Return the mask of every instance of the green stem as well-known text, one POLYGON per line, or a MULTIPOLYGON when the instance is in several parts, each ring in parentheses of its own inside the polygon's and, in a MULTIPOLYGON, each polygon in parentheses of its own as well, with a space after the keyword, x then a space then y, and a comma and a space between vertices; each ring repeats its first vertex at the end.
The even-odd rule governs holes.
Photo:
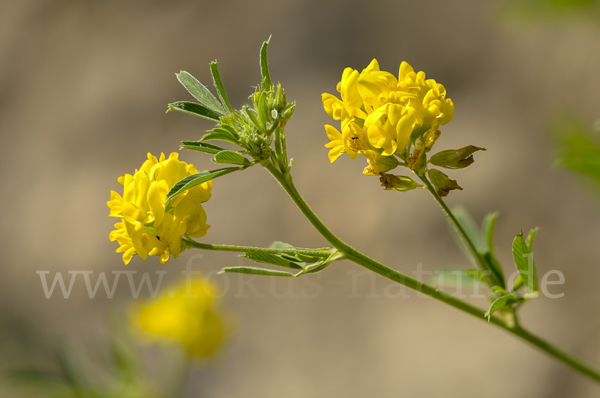
POLYGON ((240 252, 252 253, 275 254, 275 255, 283 253, 292 255, 297 254, 302 254, 306 255, 326 258, 332 253, 330 248, 317 249, 295 248, 282 249, 280 248, 268 248, 245 246, 212 244, 200 243, 193 240, 184 238, 183 240, 186 244, 199 249, 217 251, 240 252))
MULTIPOLYGON (((314 227, 325 239, 348 259, 388 279, 422 293, 485 321, 484 311, 437 289, 401 273, 382 264, 358 251, 341 240, 327 228, 312 210, 295 188, 290 175, 285 176, 271 164, 267 164, 266 168, 275 178, 305 216, 314 227)), ((553 346, 525 330, 516 324, 512 327, 498 317, 491 316, 489 322, 521 338, 535 346, 581 373, 595 380, 600 382, 600 373, 588 365, 553 346)), ((440 200, 440 204, 454 220, 455 225, 459 227, 466 244, 478 255, 476 250, 444 202, 440 200)), ((428 188, 432 188, 430 182, 425 179, 428 188)))

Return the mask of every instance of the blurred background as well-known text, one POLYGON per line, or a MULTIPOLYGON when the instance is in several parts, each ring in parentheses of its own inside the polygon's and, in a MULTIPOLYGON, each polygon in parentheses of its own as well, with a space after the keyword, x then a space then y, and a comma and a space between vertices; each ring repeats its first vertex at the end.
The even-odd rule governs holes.
MULTIPOLYGON (((298 109, 287 127, 289 155, 295 159, 293 170, 296 185, 319 216, 347 242, 384 263, 410 275, 419 266, 428 271, 471 264, 454 243, 443 215, 425 190, 403 193, 382 191, 376 178, 361 175, 364 164, 344 157, 329 165, 323 124, 332 122, 322 109, 320 94, 333 93, 345 66, 362 69, 374 58, 394 75, 403 59, 444 85, 457 108, 453 122, 443 128, 437 149, 457 148, 471 144, 487 148, 468 169, 447 173, 464 188, 448 197, 449 206, 465 206, 479 222, 490 211, 500 211, 495 244, 506 273, 513 273, 510 245, 515 234, 539 225, 535 251, 538 274, 557 269, 565 274, 565 285, 550 286, 551 293, 565 293, 561 299, 537 298, 521 309, 522 324, 543 338, 600 366, 600 201, 578 176, 554 167, 555 147, 551 132, 557 115, 572 113, 590 125, 600 116, 600 26, 595 2, 540 1, 518 4, 495 1, 262 1, 84 1, 11 0, 0 2, 0 143, 4 151, 0 166, 2 206, 0 300, 0 372, 31 366, 52 370, 54 349, 64 343, 101 350, 109 314, 135 301, 124 277, 111 300, 102 290, 92 300, 80 278, 67 300, 56 292, 47 300, 37 271, 47 271, 50 283, 56 272, 94 271, 93 282, 99 273, 131 269, 157 278, 156 271, 167 271, 163 283, 177 280, 188 265, 209 275, 225 292, 223 306, 236 315, 235 334, 214 360, 192 371, 187 397, 319 397, 323 396, 492 397, 598 397, 598 386, 503 331, 433 300, 402 292, 382 278, 370 277, 353 263, 338 262, 321 273, 296 280, 215 275, 220 268, 241 263, 234 254, 191 251, 161 266, 155 257, 124 265, 108 235, 114 226, 106 205, 110 190, 121 190, 116 178, 141 166, 148 153, 177 152, 181 140, 196 140, 213 125, 208 121, 179 113, 165 114, 167 102, 192 99, 174 77, 181 69, 210 84, 209 62, 216 59, 234 107, 243 105, 259 81, 258 53, 261 43, 273 34, 269 51, 272 80, 281 82, 298 109)), ((263 246, 279 240, 310 248, 326 245, 265 170, 254 168, 215 181, 212 199, 204 205, 212 227, 203 242, 263 246)), ((181 151, 180 158, 202 169, 212 168, 208 155, 181 151)), ((0 397, 39 396, 0 382, 0 397)), ((162 373, 153 353, 146 351, 147 367, 162 373)), ((484 308, 486 300, 471 300, 484 308)), ((145 288, 138 300, 149 296, 145 288)))

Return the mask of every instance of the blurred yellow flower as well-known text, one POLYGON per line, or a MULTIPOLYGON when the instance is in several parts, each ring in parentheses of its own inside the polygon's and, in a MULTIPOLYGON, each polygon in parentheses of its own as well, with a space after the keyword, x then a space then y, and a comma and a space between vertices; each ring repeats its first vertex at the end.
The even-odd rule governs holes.
POLYGON ((127 265, 135 253, 145 260, 149 254, 158 256, 161 264, 167 261, 171 253, 176 258, 181 250, 182 238, 185 234, 191 237, 203 237, 208 229, 206 214, 201 204, 211 198, 212 181, 206 182, 178 195, 165 207, 167 193, 178 181, 190 175, 198 173, 194 166, 178 160, 178 153, 172 153, 167 159, 163 153, 158 159, 148 152, 148 158, 139 170, 135 170, 133 175, 128 174, 117 179, 123 186, 123 196, 111 190, 111 199, 107 204, 110 209, 109 215, 122 220, 114 225, 116 229, 109 234, 110 241, 117 241, 120 245, 116 252, 123 252, 123 261, 127 265))
POLYGON ((333 119, 340 121, 342 134, 333 126, 325 125, 326 133, 331 142, 325 145, 330 149, 329 156, 331 163, 343 153, 347 153, 353 160, 359 154, 367 158, 369 165, 365 171, 366 175, 378 175, 395 167, 399 164, 394 157, 398 157, 406 162, 415 143, 431 130, 437 131, 438 126, 450 122, 454 113, 454 105, 451 99, 447 98, 445 87, 432 79, 425 79, 425 72, 417 72, 406 62, 401 63, 397 77, 387 71, 381 71, 378 63, 375 58, 361 73, 348 67, 344 71, 342 77, 336 88, 340 95, 341 99, 327 93, 322 94, 322 99, 325 110, 333 119), (380 157, 389 157, 389 162, 380 157))
POLYGON ((151 341, 178 342, 182 344, 188 354, 195 357, 204 358, 215 352, 224 339, 224 318, 217 308, 220 291, 214 283, 205 278, 195 277, 197 278, 185 280, 172 287, 155 299, 149 300, 141 305, 133 307, 131 315, 132 325, 151 341))

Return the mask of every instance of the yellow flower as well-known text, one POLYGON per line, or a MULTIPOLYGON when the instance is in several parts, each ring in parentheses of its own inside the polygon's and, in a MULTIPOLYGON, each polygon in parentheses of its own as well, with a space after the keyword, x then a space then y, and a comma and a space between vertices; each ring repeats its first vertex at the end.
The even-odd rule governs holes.
POLYGON ((365 127, 367 130, 369 143, 374 147, 383 149, 382 155, 387 156, 392 156, 397 152, 402 152, 404 148, 409 142, 412 132, 419 123, 419 115, 415 112, 413 108, 398 104, 388 103, 369 115, 365 122, 365 127))
MULTIPOLYGON (((373 59, 369 65, 360 72, 351 68, 346 68, 336 88, 340 93, 341 99, 327 93, 322 94, 323 105, 327 113, 341 124, 341 133, 334 127, 329 125, 325 126, 327 135, 331 142, 325 145, 330 149, 329 156, 331 163, 345 152, 353 159, 359 154, 366 157, 369 164, 363 173, 370 175, 378 175, 395 167, 399 164, 396 157, 401 158, 406 163, 415 144, 432 129, 436 132, 438 127, 451 121, 454 113, 454 104, 446 95, 445 87, 432 79, 426 79, 425 72, 417 72, 406 62, 401 63, 397 77, 387 71, 381 71, 377 60, 373 59)), ((429 139, 427 143, 433 145, 435 139, 429 139)))
POLYGON ((182 193, 173 199, 168 208, 165 207, 167 193, 179 180, 198 172, 192 165, 178 160, 178 153, 172 153, 167 159, 163 153, 159 159, 148 153, 148 158, 139 170, 132 175, 127 174, 117 180, 123 185, 123 196, 111 190, 111 199, 107 204, 110 209, 110 216, 123 219, 115 225, 116 230, 109 235, 111 241, 117 240, 120 245, 116 252, 123 252, 123 260, 127 265, 135 253, 145 260, 149 254, 158 256, 161 264, 168 260, 170 253, 176 258, 181 250, 182 236, 203 237, 210 226, 206 224, 207 218, 201 204, 211 198, 212 181, 208 181, 182 193))
POLYGON ((149 300, 141 305, 133 307, 131 314, 132 325, 137 329, 150 341, 178 342, 182 344, 189 355, 204 358, 215 352, 225 337, 224 318, 217 308, 219 292, 218 287, 208 279, 196 277, 197 278, 185 280, 172 287, 155 299, 149 300))
POLYGON ((355 159, 362 152, 369 149, 365 131, 353 122, 348 120, 346 120, 341 133, 331 125, 325 125, 326 133, 331 142, 325 145, 325 147, 331 148, 328 155, 331 163, 333 163, 343 152, 347 153, 351 159, 355 159))

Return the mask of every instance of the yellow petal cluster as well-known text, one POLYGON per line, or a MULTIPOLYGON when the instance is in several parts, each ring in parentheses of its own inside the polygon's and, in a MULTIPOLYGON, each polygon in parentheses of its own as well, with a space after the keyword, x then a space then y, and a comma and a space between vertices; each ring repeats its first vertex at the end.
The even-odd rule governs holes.
POLYGON ((181 343, 189 355, 203 358, 208 356, 216 350, 224 339, 224 317, 219 311, 217 306, 220 292, 217 286, 206 278, 196 277, 184 281, 166 290, 166 293, 160 295, 155 299, 149 300, 141 305, 133 307, 131 314, 132 325, 144 335, 150 342, 177 342, 181 343))
POLYGON ((127 174, 117 179, 123 186, 123 195, 111 190, 111 199, 107 204, 110 209, 110 216, 121 219, 115 225, 115 230, 109 234, 110 241, 117 241, 120 245, 116 252, 123 252, 123 262, 127 265, 135 253, 145 260, 149 254, 158 256, 161 264, 167 261, 171 253, 176 258, 181 250, 182 237, 186 235, 193 237, 203 237, 210 226, 206 224, 207 216, 201 204, 211 198, 212 181, 205 182, 178 195, 165 207, 166 195, 176 183, 187 176, 198 173, 194 166, 179 160, 177 153, 171 153, 167 159, 163 153, 159 159, 148 152, 147 159, 139 170, 135 170, 133 175, 127 174))
POLYGON ((327 93, 321 95, 325 111, 335 120, 340 120, 341 131, 330 125, 325 126, 326 133, 331 142, 325 145, 329 150, 329 160, 333 162, 343 153, 347 153, 353 160, 360 154, 367 158, 368 164, 363 173, 369 175, 377 175, 392 169, 399 165, 396 157, 405 160, 410 156, 411 147, 428 132, 451 121, 454 113, 454 105, 451 99, 447 98, 444 86, 431 79, 425 79, 425 72, 416 72, 407 62, 402 62, 397 77, 387 71, 381 71, 378 63, 375 59, 361 72, 348 67, 344 70, 341 81, 336 85, 341 98, 327 93))

